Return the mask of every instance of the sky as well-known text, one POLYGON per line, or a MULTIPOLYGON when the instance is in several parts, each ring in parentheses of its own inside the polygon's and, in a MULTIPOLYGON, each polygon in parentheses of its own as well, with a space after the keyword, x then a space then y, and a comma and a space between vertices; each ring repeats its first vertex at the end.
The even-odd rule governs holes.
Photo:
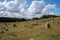
POLYGON ((38 17, 39 18, 43 16, 44 15, 59 15, 60 17, 60 0, 0 0, 0 17, 12 17, 21 18, 32 19, 34 17, 38 17))

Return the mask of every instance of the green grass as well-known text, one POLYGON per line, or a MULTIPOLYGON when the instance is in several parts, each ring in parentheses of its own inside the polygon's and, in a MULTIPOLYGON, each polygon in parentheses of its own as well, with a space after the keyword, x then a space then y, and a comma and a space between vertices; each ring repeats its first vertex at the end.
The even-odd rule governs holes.
POLYGON ((0 33, 0 40, 30 40, 30 38, 33 38, 35 40, 60 40, 60 35, 57 34, 60 34, 60 17, 55 18, 53 19, 54 18, 47 19, 35 20, 22 22, 13 22, 6 23, 0 22, 0 31, 4 31, 4 32, 5 33, 0 33), (49 22, 51 24, 51 28, 46 28, 45 26, 46 22, 49 22), (2 27, 6 25, 7 24, 8 31, 5 31, 5 29, 2 29, 2 27), (12 33, 16 35, 17 36, 13 36, 7 34, 11 34, 12 33), (13 25, 14 23, 18 26, 17 27, 13 27, 13 25), (36 24, 38 25, 33 25, 36 24), (32 27, 34 28, 31 28, 32 27))

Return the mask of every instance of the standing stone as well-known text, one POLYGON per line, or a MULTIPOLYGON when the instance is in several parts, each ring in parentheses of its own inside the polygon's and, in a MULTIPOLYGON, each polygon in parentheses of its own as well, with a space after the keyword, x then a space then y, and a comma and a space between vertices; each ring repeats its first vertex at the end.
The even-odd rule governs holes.
POLYGON ((5 31, 8 31, 8 29, 5 29, 5 31))
POLYGON ((50 28, 51 27, 50 23, 46 23, 46 28, 50 28))
POLYGON ((30 40, 35 40, 32 38, 30 38, 30 40))
POLYGON ((7 29, 7 27, 6 26, 2 26, 1 29, 7 29))
POLYGON ((17 27, 17 25, 15 24, 13 24, 13 27, 17 27))
POLYGON ((1 31, 0 33, 4 33, 4 31, 1 31))

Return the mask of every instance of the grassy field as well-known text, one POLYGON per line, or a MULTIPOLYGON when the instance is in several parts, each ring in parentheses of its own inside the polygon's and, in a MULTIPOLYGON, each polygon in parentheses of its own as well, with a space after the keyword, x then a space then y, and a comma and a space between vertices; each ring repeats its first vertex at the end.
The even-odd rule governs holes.
POLYGON ((58 17, 54 18, 44 19, 38 20, 34 20, 21 22, 11 22, 5 23, 6 22, 2 23, 4 22, 0 22, 0 40, 60 40, 60 17, 58 17), (46 23, 49 22, 50 26, 50 28, 46 28, 46 23), (14 24, 15 24, 15 25, 14 26, 14 24))

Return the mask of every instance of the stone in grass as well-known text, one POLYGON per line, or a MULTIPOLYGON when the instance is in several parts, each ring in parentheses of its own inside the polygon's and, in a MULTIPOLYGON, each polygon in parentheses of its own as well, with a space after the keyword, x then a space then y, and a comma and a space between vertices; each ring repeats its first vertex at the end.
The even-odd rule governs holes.
POLYGON ((8 31, 8 29, 5 29, 5 31, 8 31))
POLYGON ((30 38, 30 40, 35 40, 32 38, 30 38))
POLYGON ((1 29, 6 29, 7 27, 6 26, 2 26, 1 29))
POLYGON ((5 27, 0 28, 6 31, 8 31, 8 28, 4 26, 5 27))
POLYGON ((60 24, 59 20, 57 23, 58 24, 60 24))
POLYGON ((0 31, 0 33, 4 33, 4 31, 0 31))
POLYGON ((50 22, 49 24, 47 21, 46 26, 46 28, 51 28, 50 22))
POLYGON ((33 26, 29 26, 29 28, 35 28, 33 26))
POLYGON ((7 23, 6 25, 5 23, 5 27, 8 27, 7 23))
POLYGON ((38 25, 38 23, 34 23, 34 24, 31 25, 34 26, 38 25))
POLYGON ((13 33, 9 33, 8 36, 15 36, 17 35, 13 33))
POLYGON ((15 24, 13 24, 13 27, 17 27, 17 25, 15 24))
POLYGON ((60 36, 60 34, 57 34, 57 36, 60 36))

